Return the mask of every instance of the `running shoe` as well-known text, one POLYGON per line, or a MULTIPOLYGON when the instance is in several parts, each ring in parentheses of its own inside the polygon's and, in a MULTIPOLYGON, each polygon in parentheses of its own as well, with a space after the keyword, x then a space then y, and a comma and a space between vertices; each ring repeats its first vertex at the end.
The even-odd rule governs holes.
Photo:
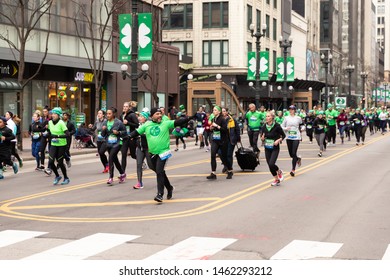
POLYGON ((133 186, 133 189, 142 189, 143 188, 143 184, 139 182, 137 184, 133 186))
POLYGON ((300 155, 298 156, 297 165, 298 167, 302 167, 301 166, 302 159, 300 155))
POLYGON ((46 168, 42 165, 38 168, 40 172, 41 171, 44 171, 45 169, 46 168))
POLYGON ((294 177, 295 177, 295 170, 291 170, 290 173, 291 176, 294 177))
POLYGON ((214 180, 218 178, 217 177, 216 174, 212 173, 210 175, 206 177, 206 178, 210 180, 214 180))
POLYGON ((356 146, 359 146, 359 143, 357 141, 356 146))
POLYGON ((109 167, 108 164, 102 172, 103 173, 108 173, 109 171, 109 167))
POLYGON ((54 185, 58 185, 59 181, 63 178, 60 176, 56 176, 58 177, 55 177, 53 184, 54 185))
POLYGON ((362 142, 362 145, 364 145, 364 142, 362 142))
POLYGON ((67 163, 66 164, 68 168, 71 168, 71 161, 69 160, 65 162, 67 163))
POLYGON ((171 185, 169 189, 168 187, 167 198, 168 200, 172 199, 174 189, 176 189, 172 186, 171 185))
POLYGON ((53 171, 49 168, 45 168, 47 169, 44 169, 44 173, 49 176, 51 176, 52 172, 53 171))
POLYGON ((162 194, 157 194, 157 195, 154 199, 155 201, 160 203, 163 202, 163 198, 162 194))
POLYGON ((226 167, 224 166, 222 170, 222 174, 223 173, 227 174, 228 171, 226 167))
POLYGON ((186 144, 184 142, 183 147, 183 149, 186 149, 186 144))
POLYGON ((23 166, 23 160, 21 159, 17 162, 19 162, 19 167, 22 168, 23 166))
POLYGON ((320 157, 322 157, 322 152, 319 152, 318 155, 320 157))
POLYGON ((229 171, 228 170, 226 179, 232 179, 233 175, 233 172, 231 171, 229 171))
POLYGON ((278 178, 280 182, 284 180, 283 170, 279 169, 277 173, 278 177, 278 178))
POLYGON ((276 180, 276 178, 271 184, 271 186, 280 186, 280 180, 276 180))
POLYGON ((38 166, 37 168, 36 166, 35 171, 41 171, 41 170, 38 166))
POLYGON ((0 179, 4 179, 4 177, 1 173, 0 175, 0 179))
POLYGON ((142 165, 142 170, 146 170, 147 169, 147 165, 144 161, 142 165))
POLYGON ((108 185, 112 185, 113 183, 113 178, 109 178, 107 182, 108 185))
POLYGON ((179 149, 177 148, 173 151, 177 152, 179 149))
POLYGON ((66 185, 70 183, 70 179, 69 178, 65 178, 61 184, 62 185, 66 185))
POLYGON ((17 174, 18 172, 18 167, 16 163, 13 163, 12 169, 13 167, 14 174, 17 174))
POLYGON ((124 173, 125 174, 121 174, 119 177, 119 183, 124 183, 126 178, 126 174, 124 173))

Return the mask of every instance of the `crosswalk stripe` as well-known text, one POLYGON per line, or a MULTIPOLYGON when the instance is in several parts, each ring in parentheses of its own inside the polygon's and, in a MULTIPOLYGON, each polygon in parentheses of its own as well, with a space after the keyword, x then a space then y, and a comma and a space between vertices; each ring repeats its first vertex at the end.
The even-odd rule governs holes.
POLYGON ((390 260, 390 244, 389 244, 385 253, 382 259, 383 260, 390 260))
POLYGON ((148 257, 144 260, 185 260, 206 259, 218 252, 224 248, 237 241, 237 239, 225 238, 218 238, 196 237, 191 237, 186 239, 155 254, 148 257))
POLYGON ((66 244, 32 255, 23 259, 28 260, 81 260, 97 254, 119 245, 126 242, 130 241, 139 237, 139 236, 134 235, 114 234, 106 233, 97 233, 66 244))
POLYGON ((270 258, 273 260, 298 260, 318 258, 329 258, 335 255, 337 252, 343 245, 342 243, 337 243, 319 242, 299 240, 294 240, 270 258))
POLYGON ((0 232, 0 248, 33 238, 42 235, 47 234, 47 232, 30 231, 16 230, 5 230, 0 232))

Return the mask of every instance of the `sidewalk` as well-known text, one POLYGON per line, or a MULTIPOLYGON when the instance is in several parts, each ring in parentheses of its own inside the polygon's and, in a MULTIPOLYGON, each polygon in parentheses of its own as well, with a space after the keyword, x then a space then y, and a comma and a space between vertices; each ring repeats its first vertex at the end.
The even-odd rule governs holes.
MULTIPOLYGON (((36 159, 32 156, 31 149, 31 138, 29 137, 27 138, 23 138, 23 151, 18 151, 19 154, 23 160, 24 161, 31 161, 36 159)), ((94 154, 98 153, 96 148, 83 148, 80 149, 75 147, 73 138, 70 150, 71 155, 79 155, 90 154, 94 154)), ((170 145, 175 145, 175 137, 171 135, 170 145)), ((187 142, 191 142, 195 141, 195 137, 187 137, 186 143, 187 142)))

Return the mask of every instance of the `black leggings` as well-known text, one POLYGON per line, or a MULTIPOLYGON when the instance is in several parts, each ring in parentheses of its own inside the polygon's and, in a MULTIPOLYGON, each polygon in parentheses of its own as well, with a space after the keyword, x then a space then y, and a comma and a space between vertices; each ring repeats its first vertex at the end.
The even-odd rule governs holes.
POLYGON ((309 138, 309 141, 312 142, 313 140, 313 134, 314 130, 312 129, 306 129, 306 134, 309 138))
POLYGON ((178 137, 177 135, 176 138, 176 146, 180 145, 179 144, 179 138, 184 145, 185 143, 183 136, 178 137))
POLYGON ((258 144, 258 139, 261 132, 259 131, 248 130, 248 134, 250 145, 253 149, 255 153, 259 152, 258 144))
POLYGON ((59 175, 56 165, 55 167, 55 160, 56 160, 58 165, 60 168, 64 176, 64 180, 68 178, 67 173, 67 171, 63 161, 64 161, 64 158, 66 150, 66 146, 55 146, 51 145, 50 147, 49 154, 49 163, 48 167, 53 171, 57 178, 59 175))
POLYGON ((105 155, 106 149, 101 149, 102 145, 106 143, 102 141, 97 141, 97 150, 100 157, 101 163, 103 164, 104 168, 107 166, 108 166, 108 160, 106 154, 105 155))
POLYGON ((355 134, 357 143, 360 143, 360 141, 362 134, 362 126, 360 125, 356 125, 355 123, 355 134))
POLYGON ((65 159, 67 162, 70 161, 70 157, 71 157, 70 153, 70 149, 72 140, 72 137, 67 137, 66 140, 67 140, 67 144, 65 154, 65 159))
MULTIPOLYGON (((45 160, 45 156, 46 148, 48 144, 48 139, 44 137, 41 138, 40 155, 40 161, 42 166, 44 166, 45 160)), ((50 148, 50 143, 49 145, 49 150, 50 148)))
POLYGON ((11 153, 20 163, 21 159, 16 149, 16 144, 18 143, 14 142, 11 142, 11 153))
POLYGON ((298 159, 297 152, 299 145, 300 141, 298 140, 291 140, 287 139, 286 141, 290 157, 292 158, 292 170, 295 170, 298 159))
POLYGON ((272 175, 275 176, 277 175, 277 170, 278 172, 279 168, 276 164, 277 159, 280 151, 280 149, 279 144, 278 146, 274 146, 274 148, 272 149, 265 149, 265 153, 266 161, 269 167, 269 169, 272 175))
POLYGON ((118 154, 122 147, 122 145, 118 144, 112 145, 114 146, 109 145, 105 142, 101 145, 101 149, 99 150, 99 154, 103 153, 107 151, 109 155, 108 163, 109 167, 109 178, 113 178, 114 176, 114 164, 120 174, 124 174, 125 173, 123 168, 120 163, 118 158, 118 154))
POLYGON ((329 143, 333 142, 331 143, 335 144, 336 136, 336 126, 334 125, 335 126, 330 126, 328 127, 327 136, 328 143, 329 143))
POLYGON ((203 137, 204 135, 204 141, 207 148, 209 146, 209 142, 211 142, 210 135, 211 137, 211 132, 209 131, 204 130, 203 137))
POLYGON ((148 164, 149 168, 155 172, 157 176, 157 193, 161 195, 162 197, 164 194, 164 186, 168 190, 172 189, 174 187, 172 187, 164 169, 165 169, 165 166, 168 159, 162 161, 159 155, 152 154, 148 154, 150 155, 146 157, 148 164))
POLYGON ((211 146, 211 166, 212 172, 215 172, 217 167, 216 156, 216 155, 220 149, 220 153, 219 155, 222 161, 222 164, 226 167, 228 171, 232 171, 232 167, 227 160, 228 144, 228 142, 226 141, 221 143, 220 141, 212 141, 211 146))

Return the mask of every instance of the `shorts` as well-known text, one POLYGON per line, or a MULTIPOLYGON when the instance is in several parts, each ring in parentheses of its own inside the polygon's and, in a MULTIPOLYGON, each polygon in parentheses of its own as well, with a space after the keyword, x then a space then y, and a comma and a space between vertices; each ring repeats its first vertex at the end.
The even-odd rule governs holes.
POLYGON ((204 130, 204 128, 202 127, 198 127, 196 128, 197 134, 197 135, 202 134, 203 134, 204 130))

